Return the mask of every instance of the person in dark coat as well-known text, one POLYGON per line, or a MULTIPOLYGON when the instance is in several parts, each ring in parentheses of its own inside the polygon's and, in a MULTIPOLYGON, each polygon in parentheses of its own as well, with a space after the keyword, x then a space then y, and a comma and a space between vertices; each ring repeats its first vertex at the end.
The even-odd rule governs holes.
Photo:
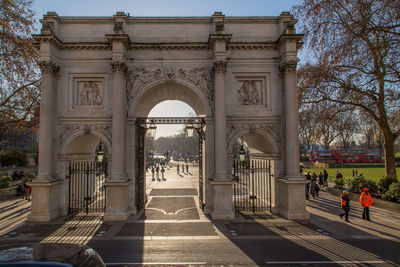
POLYGON ((341 203, 342 209, 345 211, 339 215, 342 220, 344 215, 345 217, 345 221, 348 222, 349 222, 348 217, 350 209, 350 200, 348 194, 349 194, 349 190, 345 189, 340 197, 341 199, 341 203))
POLYGON ((328 171, 327 173, 326 169, 323 170, 324 182, 324 186, 327 187, 328 187, 328 171))

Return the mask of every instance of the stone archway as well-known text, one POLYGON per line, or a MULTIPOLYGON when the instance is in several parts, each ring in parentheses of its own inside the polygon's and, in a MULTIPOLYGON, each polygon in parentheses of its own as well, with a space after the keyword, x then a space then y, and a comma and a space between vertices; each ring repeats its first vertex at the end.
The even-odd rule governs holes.
MULTIPOLYGON (((274 213, 279 213, 279 195, 277 192, 277 182, 276 178, 279 177, 281 168, 280 140, 276 132, 276 129, 272 126, 266 126, 261 124, 257 125, 249 124, 235 124, 231 127, 231 131, 229 136, 228 151, 228 157, 231 168, 232 168, 233 155, 233 151, 238 139, 243 138, 243 141, 246 142, 250 152, 250 159, 263 160, 268 160, 270 180, 268 182, 269 188, 263 190, 264 193, 270 195, 270 203, 267 204, 271 206, 271 211, 274 213)), ((267 178, 267 175, 263 177, 267 178)))
MULTIPOLYGON (((212 114, 210 100, 202 88, 188 80, 177 77, 170 79, 165 77, 157 80, 150 80, 146 82, 140 82, 144 86, 137 94, 131 95, 128 110, 127 139, 127 149, 126 153, 127 163, 127 172, 129 177, 135 177, 130 187, 130 198, 129 209, 136 215, 139 211, 133 200, 139 199, 134 195, 141 191, 134 186, 145 186, 135 179, 143 179, 138 176, 137 155, 138 144, 137 135, 139 126, 135 124, 136 118, 143 118, 147 117, 152 108, 158 104, 166 100, 178 100, 188 104, 200 116, 207 126, 203 128, 205 135, 201 142, 203 154, 201 170, 201 173, 210 176, 213 171, 213 153, 211 144, 209 144, 209 140, 213 138, 213 133, 208 131, 213 127, 212 123, 207 124, 207 121, 212 114)), ((205 198, 207 198, 209 185, 206 179, 204 179, 204 192, 205 198)), ((168 67, 168 71, 174 71, 179 72, 180 68, 173 69, 168 67)), ((133 87, 136 83, 128 83, 133 87)))

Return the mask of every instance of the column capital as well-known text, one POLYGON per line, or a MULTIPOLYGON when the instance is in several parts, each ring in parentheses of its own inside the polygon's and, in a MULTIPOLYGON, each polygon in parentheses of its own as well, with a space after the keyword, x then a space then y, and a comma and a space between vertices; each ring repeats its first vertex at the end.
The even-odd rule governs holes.
POLYGON ((225 61, 219 60, 221 61, 218 61, 214 62, 214 65, 215 73, 225 73, 226 71, 227 62, 225 61))
POLYGON ((115 61, 117 62, 112 62, 111 65, 114 73, 115 72, 121 72, 125 73, 127 71, 127 67, 125 63, 123 62, 115 61))
POLYGON ((280 72, 292 72, 290 73, 296 72, 297 64, 298 60, 291 60, 282 62, 281 63, 279 67, 280 72))
POLYGON ((38 63, 41 70, 42 74, 56 74, 59 70, 59 66, 57 66, 54 62, 50 61, 42 61, 38 63))

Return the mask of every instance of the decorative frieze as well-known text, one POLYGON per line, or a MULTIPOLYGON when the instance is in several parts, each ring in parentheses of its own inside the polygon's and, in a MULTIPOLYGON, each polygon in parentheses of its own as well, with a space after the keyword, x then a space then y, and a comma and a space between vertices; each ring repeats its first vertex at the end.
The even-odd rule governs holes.
POLYGON ((111 128, 112 127, 108 125, 88 124, 84 124, 76 125, 66 124, 68 125, 63 125, 59 126, 58 143, 61 146, 66 140, 66 139, 72 135, 77 132, 82 131, 86 134, 91 134, 92 130, 98 132, 103 135, 111 142, 112 133, 111 128))
POLYGON ((213 99, 213 74, 209 69, 205 68, 179 68, 168 66, 169 67, 153 68, 135 68, 131 70, 128 74, 128 78, 127 93, 128 99, 133 99, 137 95, 139 91, 149 83, 154 81, 163 79, 170 80, 180 79, 190 83, 195 87, 202 91, 211 102, 213 99))
POLYGON ((272 137, 279 147, 281 142, 280 125, 276 124, 269 124, 263 123, 251 122, 249 123, 228 123, 227 126, 227 140, 232 140, 232 138, 236 136, 239 132, 246 130, 251 134, 256 133, 257 129, 263 132, 272 137))

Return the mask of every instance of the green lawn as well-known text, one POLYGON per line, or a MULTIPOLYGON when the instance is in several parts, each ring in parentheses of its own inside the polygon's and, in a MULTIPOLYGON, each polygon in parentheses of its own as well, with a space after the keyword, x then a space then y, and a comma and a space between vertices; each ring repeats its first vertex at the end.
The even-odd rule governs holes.
MULTIPOLYGON (((367 167, 364 165, 360 165, 360 168, 355 168, 353 169, 357 169, 359 176, 361 173, 365 176, 364 177, 370 180, 377 182, 381 176, 382 177, 385 173, 385 169, 382 167, 367 167)), ((346 166, 342 168, 328 168, 327 171, 330 179, 331 178, 335 178, 336 176, 336 171, 339 170, 342 174, 344 178, 351 178, 352 176, 352 172, 354 165, 351 166, 353 167, 350 167, 346 168, 346 166)), ((303 170, 303 174, 307 174, 305 173, 309 172, 312 174, 314 171, 318 176, 319 172, 323 172, 323 168, 304 168, 303 170)), ((396 168, 398 174, 399 174, 400 168, 396 168)))

